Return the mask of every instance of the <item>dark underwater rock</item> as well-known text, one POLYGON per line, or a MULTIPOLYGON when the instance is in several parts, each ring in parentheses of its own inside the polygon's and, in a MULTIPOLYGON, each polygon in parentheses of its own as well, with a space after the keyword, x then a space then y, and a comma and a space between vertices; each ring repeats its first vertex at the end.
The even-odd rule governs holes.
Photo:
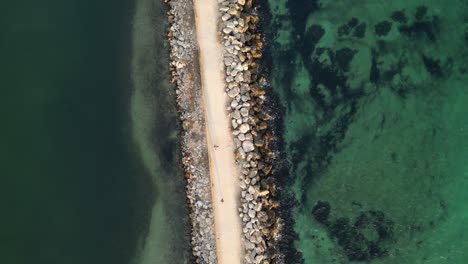
POLYGON ((366 26, 367 28, 366 23, 362 23, 360 24, 356 27, 354 32, 354 36, 358 38, 364 38, 365 36, 366 26))
POLYGON ((403 10, 397 10, 399 11, 394 11, 391 16, 392 20, 396 22, 402 23, 406 23, 407 21, 406 15, 405 14, 403 10))
POLYGON ((315 220, 324 225, 328 232, 331 238, 335 240, 339 247, 343 250, 349 261, 368 261, 386 256, 388 251, 386 245, 393 239, 393 221, 387 219, 382 211, 376 210, 361 211, 355 218, 341 217, 334 219, 330 219, 330 215, 331 207, 329 203, 325 201, 318 201, 312 211, 315 220))
POLYGON ((427 7, 425 6, 419 6, 419 8, 418 6, 415 14, 415 18, 418 20, 422 20, 426 14, 427 12, 427 7))
POLYGON ((377 36, 386 36, 390 31, 392 27, 392 23, 388 21, 382 21, 375 25, 375 32, 377 36))
POLYGON ((438 59, 434 59, 424 55, 422 55, 422 60, 426 69, 431 76, 436 77, 441 77, 442 75, 442 69, 440 65, 440 61, 438 59))
POLYGON ((315 219, 320 223, 324 224, 327 223, 329 216, 331 208, 330 204, 327 202, 322 201, 318 201, 317 203, 312 210, 312 214, 313 214, 315 219))

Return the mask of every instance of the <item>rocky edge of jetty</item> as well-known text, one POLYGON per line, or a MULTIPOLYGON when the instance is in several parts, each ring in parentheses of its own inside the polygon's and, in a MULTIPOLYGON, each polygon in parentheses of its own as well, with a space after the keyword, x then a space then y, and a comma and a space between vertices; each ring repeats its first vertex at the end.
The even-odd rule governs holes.
POLYGON ((273 137, 268 129, 270 117, 265 110, 263 106, 266 100, 265 79, 259 76, 257 60, 261 58, 263 44, 256 25, 259 18, 252 6, 252 0, 219 0, 221 42, 224 46, 223 59, 225 68, 226 94, 231 99, 227 108, 230 117, 236 151, 235 155, 237 163, 241 171, 239 182, 241 191, 239 214, 241 219, 245 254, 244 263, 275 263, 275 238, 278 234, 280 222, 274 211, 279 205, 275 198, 276 189, 275 182, 271 175, 273 155, 269 148, 269 143, 273 137))
POLYGON ((209 164, 205 124, 205 117, 203 109, 203 99, 196 40, 193 4, 191 0, 172 0, 166 2, 168 6, 167 16, 170 25, 167 35, 170 48, 170 66, 172 82, 176 84, 176 92, 179 115, 182 125, 181 145, 182 149, 182 161, 185 171, 187 204, 192 225, 191 238, 192 251, 195 263, 216 263, 216 249, 214 231, 214 224, 210 185, 209 164))

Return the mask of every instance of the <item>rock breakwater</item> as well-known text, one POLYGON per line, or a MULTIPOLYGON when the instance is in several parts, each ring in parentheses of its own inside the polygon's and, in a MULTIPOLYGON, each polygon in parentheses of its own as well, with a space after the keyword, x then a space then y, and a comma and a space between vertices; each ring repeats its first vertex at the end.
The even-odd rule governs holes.
POLYGON ((239 214, 241 219, 245 253, 244 263, 276 263, 277 257, 275 250, 275 240, 278 236, 281 222, 275 213, 279 204, 276 200, 276 187, 275 180, 271 175, 273 168, 272 163, 274 155, 269 148, 269 143, 272 139, 272 135, 269 130, 269 123, 271 116, 265 111, 263 106, 266 100, 265 79, 259 76, 257 60, 261 58, 263 44, 256 25, 258 20, 256 10, 252 8, 252 0, 227 0, 219 2, 220 18, 220 30, 224 47, 224 53, 225 79, 227 84, 226 93, 231 100, 228 106, 236 149, 236 163, 241 167, 240 184, 241 192, 239 214))
POLYGON ((205 124, 205 116, 203 110, 203 100, 195 32, 194 27, 195 23, 192 0, 172 0, 166 2, 169 8, 167 15, 170 25, 167 35, 170 48, 170 65, 172 80, 177 86, 176 92, 179 115, 183 129, 181 137, 182 153, 182 161, 187 182, 186 187, 187 204, 192 225, 192 250, 195 263, 213 263, 217 262, 214 228, 213 210, 211 196, 208 153, 205 124))
MULTIPOLYGON (((275 155, 270 149, 269 145, 273 138, 270 127, 271 117, 265 109, 264 105, 267 99, 265 79, 260 76, 258 61, 262 56, 263 43, 257 29, 258 16, 251 0, 218 0, 220 34, 223 47, 223 61, 225 69, 226 93, 229 99, 227 106, 236 150, 235 154, 236 164, 240 167, 239 184, 241 191, 239 213, 242 229, 244 249, 244 263, 280 263, 276 245, 280 237, 281 221, 277 214, 279 208, 276 181, 272 175, 275 155)), ((176 92, 180 119, 182 123, 182 154, 187 182, 186 193, 192 227, 192 244, 195 263, 217 263, 213 213, 211 197, 205 117, 203 110, 203 100, 194 20, 193 3, 189 0, 173 0, 167 2, 169 7, 168 16, 170 27, 167 35, 170 47, 172 81, 178 86, 176 92)))

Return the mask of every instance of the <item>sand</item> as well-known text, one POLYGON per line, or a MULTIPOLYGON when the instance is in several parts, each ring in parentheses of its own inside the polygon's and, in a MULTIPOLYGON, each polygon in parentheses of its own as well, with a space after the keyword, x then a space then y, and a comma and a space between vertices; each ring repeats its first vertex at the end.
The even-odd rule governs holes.
POLYGON ((196 32, 199 46, 200 66, 206 117, 207 137, 209 153, 214 217, 218 263, 241 263, 241 223, 237 212, 240 188, 238 183, 240 172, 234 162, 234 144, 230 127, 230 119, 226 110, 227 96, 224 91, 225 86, 222 50, 218 33, 218 5, 216 0, 194 0, 196 23, 196 32))

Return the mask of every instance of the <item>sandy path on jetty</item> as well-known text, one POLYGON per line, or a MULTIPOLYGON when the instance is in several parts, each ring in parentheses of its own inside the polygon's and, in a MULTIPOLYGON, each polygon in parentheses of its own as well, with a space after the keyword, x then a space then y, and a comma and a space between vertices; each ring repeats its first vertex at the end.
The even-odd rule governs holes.
POLYGON ((205 104, 207 136, 210 164, 210 174, 212 185, 213 206, 218 264, 234 264, 241 263, 241 223, 237 212, 240 188, 238 182, 240 173, 234 163, 234 144, 228 115, 226 109, 227 97, 225 93, 225 86, 222 48, 218 33, 218 5, 217 0, 194 0, 197 39, 199 46, 200 65, 203 95, 205 104))

